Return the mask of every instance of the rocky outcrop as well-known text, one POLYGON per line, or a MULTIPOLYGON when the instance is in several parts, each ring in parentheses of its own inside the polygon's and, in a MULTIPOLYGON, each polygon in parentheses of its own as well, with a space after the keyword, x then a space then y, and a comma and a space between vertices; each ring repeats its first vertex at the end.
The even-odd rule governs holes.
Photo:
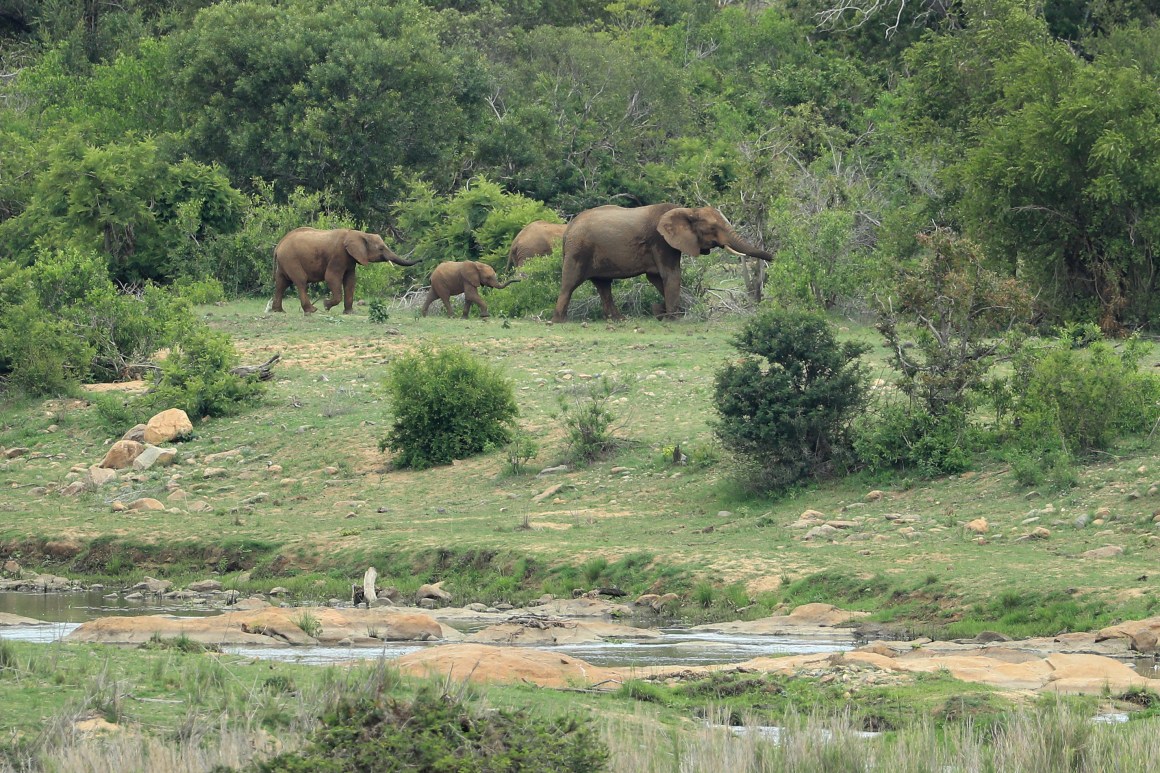
POLYGON ((155 444, 169 442, 179 438, 187 437, 192 434, 193 426, 187 414, 182 409, 168 409, 157 414, 148 421, 143 432, 143 438, 146 443, 155 444))
POLYGON ((778 615, 751 621, 737 621, 694 626, 692 630, 763 635, 791 634, 796 635, 818 635, 830 638, 848 638, 852 640, 854 635, 852 630, 834 627, 866 617, 869 613, 843 610, 828 604, 812 603, 797 607, 787 615, 778 615))
POLYGON ((66 637, 66 641, 137 645, 147 642, 156 635, 165 638, 184 637, 203 644, 229 646, 335 645, 347 639, 354 646, 378 646, 384 641, 428 641, 446 639, 444 631, 438 622, 423 613, 399 611, 388 608, 364 609, 337 609, 325 607, 267 607, 227 612, 220 615, 200 617, 180 617, 169 615, 106 617, 84 623, 66 637))
POLYGON ((117 470, 128 468, 144 449, 144 444, 131 440, 120 440, 113 444, 103 459, 97 466, 117 470))
POLYGON ((509 648, 475 644, 453 644, 428 648, 400 657, 393 662, 402 673, 423 676, 435 676, 440 678, 469 679, 476 682, 489 682, 533 684, 545 687, 561 688, 570 686, 605 684, 615 690, 624 676, 617 670, 594 666, 582 660, 558 653, 525 648, 509 648))
POLYGON ((573 620, 555 619, 527 616, 521 616, 500 624, 487 627, 466 637, 466 641, 477 643, 504 644, 539 646, 591 643, 610 640, 641 640, 662 638, 662 634, 652 630, 632 627, 596 620, 573 620))

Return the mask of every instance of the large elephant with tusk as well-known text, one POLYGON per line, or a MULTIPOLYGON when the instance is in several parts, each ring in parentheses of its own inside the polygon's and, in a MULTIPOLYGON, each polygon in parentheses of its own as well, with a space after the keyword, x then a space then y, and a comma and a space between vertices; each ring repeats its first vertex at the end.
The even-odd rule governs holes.
POLYGON ((583 281, 592 281, 600 295, 605 317, 623 319, 611 298, 612 280, 644 275, 664 297, 663 318, 673 318, 679 311, 682 254, 699 255, 719 247, 772 262, 772 255, 742 239, 719 211, 712 207, 687 208, 667 202, 634 209, 608 205, 580 212, 565 229, 561 288, 553 316, 554 323, 566 321, 567 308, 573 292, 583 281))
POLYGON ((291 231, 282 238, 275 248, 275 284, 271 312, 281 312, 284 293, 291 284, 296 287, 304 314, 310 314, 317 311, 306 294, 309 283, 325 281, 330 293, 324 304, 326 311, 342 302, 346 315, 352 312, 354 296, 356 266, 389 261, 401 266, 412 266, 419 262, 405 260, 389 249, 380 235, 351 229, 320 230, 309 227, 300 227, 291 231))

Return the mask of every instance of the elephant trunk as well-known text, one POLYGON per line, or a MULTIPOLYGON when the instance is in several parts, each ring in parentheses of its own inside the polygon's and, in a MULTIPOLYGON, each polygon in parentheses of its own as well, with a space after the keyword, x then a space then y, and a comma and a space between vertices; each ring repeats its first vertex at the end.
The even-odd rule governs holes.
POLYGON ((751 244, 735 234, 733 234, 731 241, 724 246, 728 249, 734 252, 758 258, 768 262, 774 261, 774 256, 766 251, 751 244))
POLYGON ((503 289, 512 284, 520 281, 523 279, 520 277, 516 277, 499 284, 493 285, 494 289, 503 289))
POLYGON ((411 260, 407 260, 393 253, 389 253, 387 257, 389 261, 401 266, 413 266, 421 262, 420 259, 411 260))

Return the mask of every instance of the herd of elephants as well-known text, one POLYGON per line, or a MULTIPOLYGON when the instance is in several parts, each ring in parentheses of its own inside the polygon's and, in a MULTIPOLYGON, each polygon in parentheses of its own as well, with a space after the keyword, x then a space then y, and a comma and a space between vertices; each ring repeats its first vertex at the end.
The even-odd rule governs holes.
MULTIPOLYGON (((583 281, 590 281, 598 291, 606 318, 621 319, 611 294, 612 280, 644 275, 664 298, 663 311, 657 306, 660 318, 671 318, 678 313, 681 284, 681 254, 703 255, 718 247, 771 262, 774 256, 742 239, 719 211, 712 207, 688 208, 668 203, 632 208, 608 205, 582 211, 566 225, 537 221, 526 226, 514 239, 508 257, 508 268, 516 268, 530 257, 552 253, 556 243, 563 241, 563 260, 560 291, 552 321, 564 323, 572 294, 583 281)), ((379 235, 351 229, 321 230, 302 226, 285 235, 275 248, 275 282, 271 311, 281 312, 284 293, 292 283, 297 290, 304 314, 316 311, 306 293, 309 283, 325 281, 330 294, 323 304, 327 310, 343 302, 345 314, 352 312, 356 266, 389 261, 402 266, 416 265, 393 252, 379 235)), ((489 311, 479 291, 480 286, 503 288, 519 278, 500 283, 493 268, 477 261, 441 262, 430 275, 430 289, 422 309, 424 316, 435 299, 440 299, 451 316, 451 296, 464 295, 464 318, 476 304, 485 318, 489 311)))

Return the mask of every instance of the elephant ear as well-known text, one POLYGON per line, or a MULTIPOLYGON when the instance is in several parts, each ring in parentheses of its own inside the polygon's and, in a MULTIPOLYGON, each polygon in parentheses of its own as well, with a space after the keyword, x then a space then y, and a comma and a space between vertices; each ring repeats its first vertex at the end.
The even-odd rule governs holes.
POLYGON ((701 254, 701 245, 694 231, 691 218, 692 210, 685 208, 676 208, 667 212, 660 218, 657 228, 667 243, 684 254, 697 255, 701 254))
POLYGON ((369 254, 366 241, 367 235, 362 232, 353 230, 348 230, 344 238, 344 246, 348 254, 361 265, 369 265, 369 254))
POLYGON ((478 289, 482 283, 484 264, 474 261, 466 261, 462 274, 466 286, 468 283, 478 289))

